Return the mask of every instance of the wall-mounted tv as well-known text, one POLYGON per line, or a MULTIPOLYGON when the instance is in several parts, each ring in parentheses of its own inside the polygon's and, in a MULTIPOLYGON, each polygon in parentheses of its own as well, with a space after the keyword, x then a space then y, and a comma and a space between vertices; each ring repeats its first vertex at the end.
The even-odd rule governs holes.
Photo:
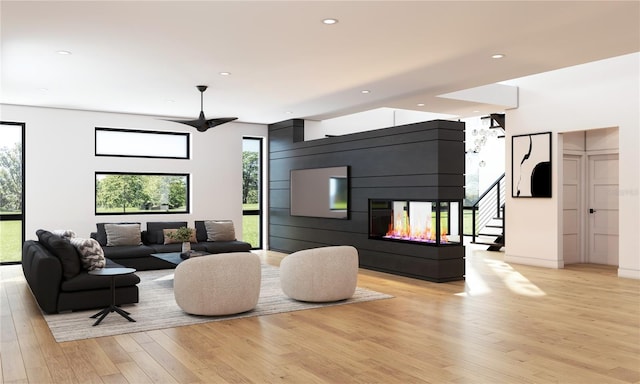
POLYGON ((290 215, 295 216, 320 217, 325 218, 348 219, 349 199, 349 166, 332 167, 290 170, 290 215))

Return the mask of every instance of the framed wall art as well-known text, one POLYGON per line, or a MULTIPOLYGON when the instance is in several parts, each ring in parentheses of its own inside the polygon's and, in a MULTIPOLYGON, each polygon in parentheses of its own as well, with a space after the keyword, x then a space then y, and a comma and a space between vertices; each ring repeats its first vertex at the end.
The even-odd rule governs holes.
POLYGON ((517 198, 533 198, 537 197, 548 198, 552 196, 551 181, 551 132, 538 133, 512 136, 512 197, 517 198))

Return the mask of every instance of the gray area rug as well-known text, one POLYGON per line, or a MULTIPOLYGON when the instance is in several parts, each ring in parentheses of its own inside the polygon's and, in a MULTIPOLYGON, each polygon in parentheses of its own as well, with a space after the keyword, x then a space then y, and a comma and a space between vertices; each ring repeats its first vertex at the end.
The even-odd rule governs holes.
POLYGON ((189 315, 182 311, 176 303, 173 293, 173 270, 140 271, 135 273, 142 279, 139 285, 139 303, 122 306, 124 310, 128 311, 136 322, 130 322, 116 313, 111 313, 97 326, 92 326, 95 320, 89 317, 99 310, 82 311, 50 315, 43 314, 46 321, 56 341, 60 342, 138 332, 247 317, 259 316, 338 305, 348 304, 390 298, 393 296, 358 287, 353 297, 347 300, 331 303, 306 303, 293 300, 284 295, 280 287, 279 276, 279 268, 262 263, 262 276, 261 291, 258 303, 254 310, 236 315, 212 317, 189 315))

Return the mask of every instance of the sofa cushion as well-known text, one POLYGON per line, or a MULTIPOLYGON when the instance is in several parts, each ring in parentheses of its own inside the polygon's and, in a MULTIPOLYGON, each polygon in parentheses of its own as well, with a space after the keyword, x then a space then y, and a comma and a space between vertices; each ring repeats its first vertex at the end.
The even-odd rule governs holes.
POLYGON ((51 253, 59 259, 62 265, 63 273, 64 277, 67 279, 74 277, 81 271, 81 265, 80 258, 74 246, 66 239, 52 233, 46 230, 41 229, 35 232, 40 243, 51 253))
MULTIPOLYGON (((168 236, 169 233, 174 233, 178 230, 176 229, 172 229, 168 228, 162 230, 162 235, 164 240, 163 243, 164 244, 182 243, 182 241, 180 240, 174 239, 168 236)), ((190 235, 189 242, 194 243, 198 242, 197 241, 196 235, 196 231, 192 229, 191 237, 190 235)))
POLYGON ((202 221, 196 221, 194 222, 196 231, 196 238, 198 242, 203 242, 207 241, 207 233, 204 220, 200 220, 202 221))
MULTIPOLYGON (((61 284, 61 290, 67 292, 85 291, 99 289, 110 289, 111 278, 106 276, 96 276, 90 275, 86 272, 82 272, 75 277, 66 281, 61 284)), ((115 276, 115 287, 121 287, 134 286, 140 282, 140 278, 136 275, 132 273, 132 274, 121 275, 115 276)), ((107 267, 121 267, 117 264, 112 264, 107 267)))
POLYGON ((106 232, 105 227, 106 224, 136 224, 140 225, 140 223, 136 222, 123 222, 119 223, 99 223, 96 224, 97 228, 97 231, 95 235, 95 239, 98 241, 101 246, 107 246, 107 236, 106 232))
POLYGON ((198 243, 198 250, 202 250, 214 254, 219 253, 242 252, 247 252, 251 250, 251 244, 245 242, 239 241, 227 241, 221 242, 206 242, 198 243))
POLYGON ((205 226, 207 233, 207 241, 236 241, 234 226, 232 220, 209 220, 205 222, 205 226))
POLYGON ((140 224, 113 224, 109 223, 104 225, 107 238, 107 246, 114 246, 137 245, 142 245, 140 224))
POLYGON ((181 222, 147 222, 146 226, 147 236, 147 244, 163 244, 164 242, 163 229, 175 229, 187 226, 187 221, 181 222))
POLYGON ((84 269, 91 270, 102 268, 104 268, 106 264, 104 253, 102 248, 96 239, 71 238, 70 240, 71 244, 75 247, 80 255, 81 262, 84 269))
POLYGON ((155 252, 150 246, 144 245, 138 245, 136 246, 128 246, 106 247, 103 248, 104 254, 106 258, 111 259, 117 262, 118 259, 125 259, 140 258, 149 257, 150 254, 155 252))

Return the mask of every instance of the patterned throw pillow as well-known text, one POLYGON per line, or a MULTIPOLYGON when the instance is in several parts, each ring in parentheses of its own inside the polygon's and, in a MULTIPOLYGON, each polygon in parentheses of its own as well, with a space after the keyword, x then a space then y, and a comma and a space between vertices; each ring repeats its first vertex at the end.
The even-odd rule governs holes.
POLYGON ((72 230, 68 230, 58 229, 50 232, 61 237, 69 239, 71 238, 75 238, 76 237, 76 233, 72 230))
POLYGON ((207 234, 207 241, 236 241, 234 225, 231 220, 212 220, 210 221, 205 221, 205 225, 207 234))
POLYGON ((104 268, 106 264, 104 253, 99 243, 94 239, 71 238, 70 240, 71 244, 75 246, 79 253, 82 264, 85 269, 90 270, 104 268))

